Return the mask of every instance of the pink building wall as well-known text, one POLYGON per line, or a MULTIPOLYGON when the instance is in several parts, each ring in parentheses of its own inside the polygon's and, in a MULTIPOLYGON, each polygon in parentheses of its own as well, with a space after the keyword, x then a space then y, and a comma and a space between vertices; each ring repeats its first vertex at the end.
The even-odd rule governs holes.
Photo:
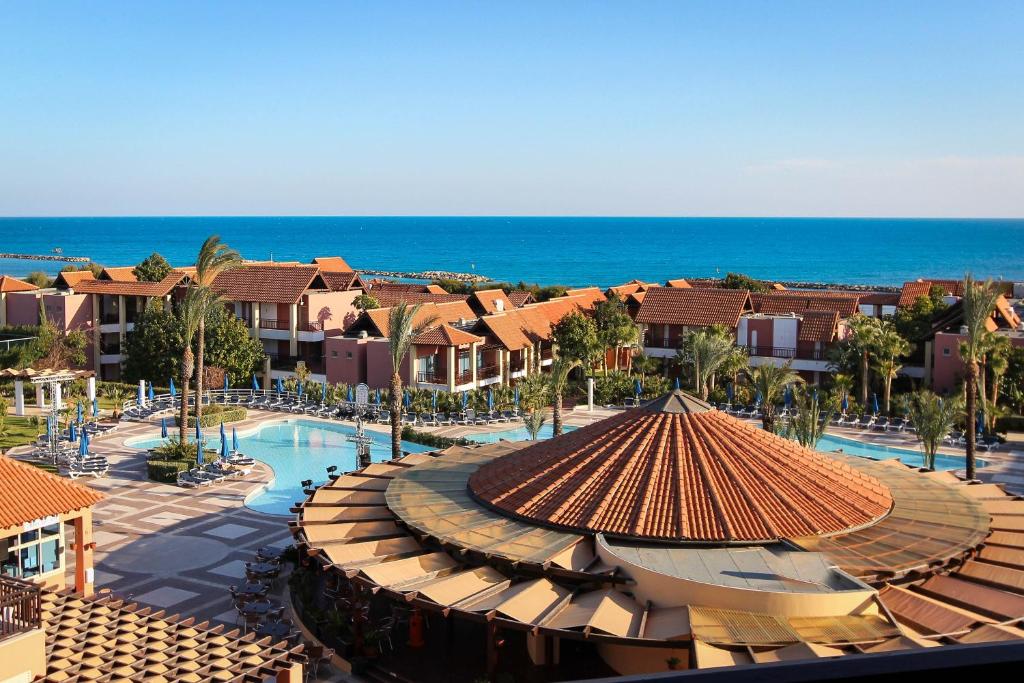
MULTIPOLYGON (((966 373, 966 369, 959 351, 960 344, 966 337, 956 333, 940 333, 935 334, 933 346, 932 390, 940 394, 947 394, 957 390, 966 373)), ((1015 346, 1024 346, 1024 338, 1011 337, 1011 343, 1015 346)))
POLYGON ((35 326, 39 324, 39 292, 11 292, 6 295, 7 315, 7 323, 12 326, 23 325, 35 326))
POLYGON ((746 346, 753 346, 754 331, 757 331, 757 346, 769 348, 773 346, 774 325, 774 320, 770 318, 747 318, 747 328, 746 339, 739 340, 739 343, 746 346))
MULTIPOLYGON (((392 372, 389 346, 387 340, 374 338, 362 339, 337 336, 327 337, 324 342, 327 382, 336 383, 342 382, 351 384, 364 382, 371 388, 387 389, 390 385, 392 372), (352 357, 347 357, 350 352, 352 357)), ((400 375, 406 385, 410 382, 408 356, 402 363, 400 375)))
POLYGON ((342 292, 323 292, 309 293, 305 299, 305 315, 309 317, 307 321, 321 321, 324 332, 339 332, 344 330, 356 319, 358 312, 353 303, 354 299, 362 292, 358 291, 344 291, 342 292))

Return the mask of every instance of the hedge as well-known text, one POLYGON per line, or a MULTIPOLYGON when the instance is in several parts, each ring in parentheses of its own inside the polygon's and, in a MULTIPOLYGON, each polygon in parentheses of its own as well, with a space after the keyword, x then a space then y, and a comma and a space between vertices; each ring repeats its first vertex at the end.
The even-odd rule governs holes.
MULTIPOLYGON (((247 413, 246 409, 242 407, 235 407, 219 411, 208 412, 208 409, 204 409, 204 413, 201 420, 201 426, 206 427, 217 426, 223 423, 237 422, 246 419, 247 413)), ((189 428, 195 428, 195 417, 190 415, 187 419, 186 426, 189 428)), ((178 424, 176 419, 175 424, 178 424)))
POLYGON ((163 460, 153 459, 147 461, 148 475, 150 480, 163 483, 176 483, 178 474, 189 470, 196 466, 196 460, 163 460))
POLYGON ((423 445, 441 449, 456 446, 470 446, 475 443, 465 438, 457 438, 445 437, 420 431, 406 425, 402 430, 401 436, 402 440, 423 445))
POLYGON ((1018 415, 1014 415, 1012 416, 1004 416, 996 419, 996 431, 1000 432, 1015 431, 1024 431, 1024 416, 1018 415))

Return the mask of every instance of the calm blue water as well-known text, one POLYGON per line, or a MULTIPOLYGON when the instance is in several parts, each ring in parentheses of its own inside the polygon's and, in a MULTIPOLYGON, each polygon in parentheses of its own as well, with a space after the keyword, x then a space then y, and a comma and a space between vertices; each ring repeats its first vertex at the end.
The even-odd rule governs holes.
MULTIPOLYGON (((652 281, 740 272, 759 277, 792 280, 894 285, 916 276, 961 278, 967 269, 980 276, 1024 280, 1024 260, 1017 258, 1015 246, 1024 235, 1024 220, 838 219, 739 218, 350 217, 199 217, 191 218, 0 218, 3 252, 49 253, 54 247, 110 265, 133 265, 156 249, 175 264, 191 264, 202 239, 215 232, 247 259, 306 260, 318 255, 342 255, 355 267, 410 271, 433 269, 479 273, 498 280, 607 286, 636 278, 652 281)), ((0 273, 24 275, 33 270, 58 271, 59 263, 0 260, 0 273)))
MULTIPOLYGON (((924 467, 924 457, 922 452, 918 451, 871 444, 827 434, 822 437, 817 446, 817 450, 825 452, 833 452, 841 449, 844 453, 881 460, 896 458, 905 464, 917 467, 924 467)), ((961 469, 965 467, 965 461, 964 457, 937 454, 935 468, 940 471, 961 469)), ((976 465, 982 468, 986 463, 978 458, 976 465)))
MULTIPOLYGON (((502 431, 479 434, 467 435, 467 439, 479 443, 495 443, 502 440, 513 441, 522 441, 530 439, 528 430, 524 427, 519 427, 502 431)), ((553 435, 553 426, 549 424, 545 424, 541 429, 538 435, 538 439, 542 440, 551 438, 553 435)), ((564 425, 564 432, 568 432, 577 429, 577 427, 564 425)))
MULTIPOLYGON (((336 465, 339 471, 356 470, 356 458, 354 444, 346 441, 346 437, 355 433, 354 428, 343 425, 298 419, 264 424, 254 430, 239 434, 239 451, 269 465, 274 471, 274 481, 265 489, 246 500, 246 505, 252 509, 269 514, 288 515, 290 506, 305 498, 300 482, 309 478, 319 485, 327 480, 326 466, 336 465)), ((366 432, 372 437, 371 456, 374 463, 388 460, 391 456, 389 435, 372 432, 366 432)), ((132 447, 146 449, 160 445, 162 438, 147 438, 125 442, 132 447)), ((408 452, 421 452, 433 450, 429 447, 402 441, 402 449, 408 452)), ((219 441, 215 435, 210 435, 211 442, 214 447, 219 441)))

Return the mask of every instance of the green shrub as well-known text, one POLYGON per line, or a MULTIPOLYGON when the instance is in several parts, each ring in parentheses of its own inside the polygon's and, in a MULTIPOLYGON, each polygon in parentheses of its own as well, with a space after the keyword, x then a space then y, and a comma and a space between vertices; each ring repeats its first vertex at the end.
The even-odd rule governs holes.
POLYGON ((464 438, 453 438, 440 436, 433 434, 420 431, 408 426, 402 428, 401 438, 406 441, 441 449, 456 446, 468 446, 473 445, 473 442, 464 438))
MULTIPOLYGON (((233 406, 212 405, 203 407, 203 413, 200 426, 205 427, 217 426, 223 423, 237 422, 246 419, 247 413, 245 407, 233 406)), ((191 414, 187 419, 186 427, 195 428, 195 417, 191 414)))
MULTIPOLYGON (((626 398, 635 398, 635 382, 638 377, 621 372, 609 372, 607 377, 600 375, 595 376, 594 400, 596 405, 622 405, 626 398)), ((671 385, 668 379, 659 375, 651 375, 642 379, 642 393, 641 400, 649 400, 657 397, 669 391, 671 385)))
POLYGON ((175 483, 180 472, 184 472, 189 470, 196 466, 196 461, 194 458, 190 460, 175 460, 149 459, 147 463, 148 477, 150 480, 162 483, 175 483))

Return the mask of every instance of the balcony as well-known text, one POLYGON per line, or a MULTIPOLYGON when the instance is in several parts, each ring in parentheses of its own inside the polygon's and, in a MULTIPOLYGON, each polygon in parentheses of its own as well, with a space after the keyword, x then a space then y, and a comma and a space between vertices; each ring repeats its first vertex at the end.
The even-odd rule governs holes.
POLYGON ((100 320, 100 325, 116 325, 120 323, 120 319, 117 311, 111 313, 105 312, 101 315, 100 320))
POLYGON ((486 365, 477 368, 477 377, 479 380, 488 379, 499 375, 499 367, 496 365, 486 365))
POLYGON ((0 641, 22 633, 41 628, 40 586, 29 582, 7 577, 0 577, 0 641))
POLYGON ((665 349, 670 349, 674 350, 678 348, 682 339, 679 335, 666 338, 661 335, 657 335, 647 332, 644 336, 643 345, 648 348, 665 349))
POLYGON ((775 358, 787 360, 793 359, 822 361, 827 360, 828 349, 801 349, 786 347, 760 346, 749 346, 745 348, 751 357, 760 357, 775 358))
POLYGON ((323 331, 323 325, 321 321, 307 321, 309 322, 300 323, 298 329, 302 331, 313 332, 318 332, 323 331))
POLYGON ((417 383, 428 384, 447 385, 448 380, 446 370, 442 369, 429 371, 418 371, 416 374, 416 379, 417 383))
POLYGON ((282 320, 261 318, 259 326, 261 329, 290 331, 290 320, 282 320))
POLYGON ((459 386, 473 383, 474 379, 473 374, 471 370, 468 370, 457 373, 456 378, 456 385, 459 386))

